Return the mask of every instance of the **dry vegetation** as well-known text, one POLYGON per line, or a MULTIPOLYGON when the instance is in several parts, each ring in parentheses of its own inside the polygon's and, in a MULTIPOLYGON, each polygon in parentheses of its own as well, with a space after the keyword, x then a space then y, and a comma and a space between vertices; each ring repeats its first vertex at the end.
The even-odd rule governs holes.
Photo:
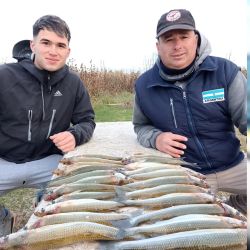
POLYGON ((116 95, 120 93, 125 92, 133 93, 134 85, 135 81, 139 75, 138 71, 134 72, 134 71, 130 72, 116 71, 108 70, 104 68, 98 69, 95 65, 91 64, 88 68, 82 64, 79 66, 70 61, 69 66, 73 71, 77 72, 87 88, 93 100, 94 100, 98 97, 105 95, 105 94, 110 95, 116 95))

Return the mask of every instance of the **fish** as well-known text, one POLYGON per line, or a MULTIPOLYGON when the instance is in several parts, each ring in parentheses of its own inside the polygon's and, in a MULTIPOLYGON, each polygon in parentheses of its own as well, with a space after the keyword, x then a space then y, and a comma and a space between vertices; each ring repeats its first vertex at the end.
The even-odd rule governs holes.
POLYGON ((113 173, 112 175, 96 176, 92 176, 84 178, 81 179, 76 181, 73 183, 71 184, 77 184, 92 183, 107 184, 118 185, 122 185, 131 182, 132 180, 126 176, 120 173, 113 173))
POLYGON ((206 250, 210 249, 217 250, 247 250, 247 229, 242 229, 238 228, 236 229, 204 229, 188 231, 174 233, 161 236, 146 238, 148 239, 123 241, 117 242, 103 243, 99 245, 98 250, 126 250, 141 249, 145 250, 147 249, 164 250, 162 249, 171 250, 206 250))
POLYGON ((121 238, 120 234, 120 230, 114 227, 92 222, 69 222, 71 223, 66 223, 51 225, 46 226, 34 229, 26 230, 22 230, 15 233, 9 234, 8 236, 0 238, 0 249, 8 249, 12 248, 19 249, 26 246, 30 249, 49 249, 57 246, 64 246, 69 244, 78 242, 84 240, 116 240, 121 238))
POLYGON ((74 156, 65 158, 60 161, 62 163, 64 163, 68 161, 76 161, 76 163, 79 159, 84 158, 96 158, 111 160, 121 162, 123 158, 124 157, 114 156, 98 154, 82 154, 80 155, 74 156))
POLYGON ((225 203, 222 202, 221 204, 225 210, 228 215, 232 217, 237 218, 244 221, 247 221, 247 217, 243 214, 234 208, 230 206, 225 203))
POLYGON ((174 169, 179 168, 177 169, 183 168, 179 165, 175 165, 162 163, 154 162, 145 162, 141 161, 139 162, 135 162, 124 165, 124 168, 128 171, 132 171, 138 170, 142 168, 150 168, 155 169, 159 168, 170 169, 174 169))
POLYGON ((79 199, 112 199, 116 197, 116 192, 74 192, 72 193, 66 194, 59 197, 52 201, 54 203, 56 203, 68 200, 79 199))
POLYGON ((127 220, 131 218, 131 214, 127 213, 119 213, 111 212, 107 213, 97 212, 73 212, 69 213, 59 213, 50 215, 46 215, 42 217, 40 217, 27 227, 27 229, 33 229, 49 225, 66 223, 73 222, 84 222, 82 221, 89 222, 94 222, 109 225, 113 225, 112 222, 115 221, 127 220))
POLYGON ((179 216, 193 213, 198 214, 198 213, 203 214, 219 215, 228 216, 245 221, 246 221, 246 217, 245 219, 237 214, 233 213, 229 210, 225 208, 223 203, 208 204, 204 204, 199 203, 195 204, 191 204, 175 205, 174 206, 161 209, 141 214, 130 219, 130 223, 132 226, 136 226, 139 224, 147 222, 151 222, 151 223, 159 220, 170 219, 179 216))
POLYGON ((184 160, 184 158, 176 158, 160 156, 152 155, 135 155, 125 158, 122 160, 123 164, 128 164, 133 162, 137 162, 141 161, 146 162, 152 162, 168 164, 179 165, 186 165, 190 166, 194 168, 200 168, 197 163, 191 163, 184 160))
POLYGON ((195 214, 191 213, 186 215, 175 217, 171 219, 160 221, 153 224, 129 228, 125 230, 125 237, 128 238, 132 237, 133 239, 138 234, 145 234, 150 237, 160 235, 186 231, 202 229, 231 228, 247 228, 247 223, 237 219, 228 217, 215 215, 199 214, 195 214))
POLYGON ((92 199, 80 199, 76 200, 72 200, 64 201, 58 203, 52 204, 48 204, 50 205, 40 207, 36 210, 35 210, 34 214, 39 217, 46 215, 60 213, 74 212, 87 211, 91 212, 100 211, 109 211, 117 209, 124 206, 124 205, 125 204, 114 201, 108 201, 92 199))
POLYGON ((70 176, 66 176, 60 177, 53 179, 48 183, 47 187, 52 187, 59 186, 63 184, 71 183, 83 178, 94 176, 106 175, 110 175, 115 173, 114 170, 92 170, 94 171, 89 171, 84 173, 72 175, 70 176))
POLYGON ((210 189, 206 189, 198 186, 187 184, 164 184, 166 185, 161 185, 149 188, 146 188, 128 192, 125 191, 118 186, 115 189, 116 192, 118 197, 123 197, 123 199, 133 199, 150 198, 157 197, 165 194, 176 193, 184 193, 182 192, 189 193, 206 193, 211 194, 211 190, 210 189))
POLYGON ((197 178, 193 176, 162 176, 164 177, 159 177, 135 182, 124 185, 121 187, 126 187, 136 189, 152 187, 160 185, 169 184, 188 184, 197 185, 202 187, 207 188, 209 187, 208 183, 201 179, 197 178))
MULTIPOLYGON (((152 164, 151 166, 147 166, 148 162, 144 168, 144 166, 142 167, 137 168, 134 170, 119 170, 123 173, 128 176, 134 175, 135 174, 139 174, 146 173, 159 170, 169 170, 175 171, 173 170, 185 171, 189 174, 201 179, 206 179, 206 176, 198 172, 191 169, 179 166, 174 165, 170 165, 170 167, 166 164, 158 164, 150 163, 152 164)), ((132 164, 129 166, 133 166, 132 164)))
POLYGON ((215 196, 209 194, 203 193, 171 193, 169 194, 164 195, 154 198, 145 199, 137 200, 118 200, 121 202, 129 206, 140 206, 153 208, 157 208, 170 207, 176 205, 188 204, 203 203, 203 204, 216 202, 216 200, 215 196))
POLYGON ((62 167, 58 168, 52 172, 55 176, 67 176, 79 174, 95 170, 114 170, 119 169, 119 166, 115 165, 99 163, 93 164, 82 164, 76 163, 68 166, 64 165, 62 167))
POLYGON ((68 184, 62 185, 56 188, 52 189, 51 188, 47 189, 46 190, 44 195, 43 198, 46 201, 54 200, 55 199, 62 195, 70 193, 77 191, 115 191, 115 185, 103 184, 96 184, 90 183, 86 183, 84 184, 68 184))
POLYGON ((101 158, 95 157, 90 157, 80 156, 82 157, 77 157, 65 158, 60 161, 62 163, 66 165, 70 165, 76 163, 81 163, 92 164, 93 161, 94 165, 96 163, 102 163, 107 164, 118 165, 120 166, 125 165, 120 161, 114 160, 101 158))
POLYGON ((130 175, 130 179, 131 178, 135 180, 144 180, 149 179, 166 176, 190 176, 188 172, 186 170, 182 169, 166 169, 162 170, 162 169, 160 170, 156 170, 151 172, 135 174, 130 175))

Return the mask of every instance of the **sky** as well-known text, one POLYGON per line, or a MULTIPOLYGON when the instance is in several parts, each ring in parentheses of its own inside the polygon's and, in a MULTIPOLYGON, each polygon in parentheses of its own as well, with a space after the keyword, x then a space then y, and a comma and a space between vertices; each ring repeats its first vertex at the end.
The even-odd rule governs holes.
POLYGON ((72 39, 70 43, 71 53, 69 58, 78 65, 83 64, 88 67, 91 63, 97 67, 115 70, 138 70, 142 71, 150 67, 156 58, 157 52, 155 44, 156 29, 157 23, 161 15, 170 10, 176 8, 184 8, 190 10, 194 17, 196 22, 196 27, 201 33, 207 37, 211 44, 212 48, 212 55, 223 57, 231 60, 242 67, 246 67, 247 63, 247 51, 250 51, 250 41, 247 48, 247 22, 250 18, 247 14, 247 8, 250 12, 249 0, 211 0, 207 1, 195 0, 74 0, 45 0, 41 1, 29 0, 9 0, 1 3, 1 10, 0 21, 1 25, 0 54, 0 63, 12 61, 12 48, 17 41, 25 39, 32 39, 32 26, 39 17, 49 14, 58 15, 67 22, 71 30, 72 39))

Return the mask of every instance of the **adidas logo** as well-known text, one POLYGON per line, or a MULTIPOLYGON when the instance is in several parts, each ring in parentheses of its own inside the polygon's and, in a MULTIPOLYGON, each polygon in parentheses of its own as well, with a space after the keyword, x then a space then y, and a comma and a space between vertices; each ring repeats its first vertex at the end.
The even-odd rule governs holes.
POLYGON ((54 95, 55 96, 62 96, 62 93, 58 90, 57 90, 54 95))

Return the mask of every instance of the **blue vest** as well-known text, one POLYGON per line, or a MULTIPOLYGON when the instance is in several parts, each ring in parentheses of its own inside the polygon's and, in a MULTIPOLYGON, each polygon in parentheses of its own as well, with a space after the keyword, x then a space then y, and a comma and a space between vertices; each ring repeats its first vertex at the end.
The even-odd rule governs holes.
POLYGON ((228 88, 240 69, 230 61, 220 58, 209 56, 204 61, 199 68, 187 81, 185 90, 170 82, 165 81, 160 76, 157 64, 151 69, 140 76, 136 82, 135 89, 139 105, 143 113, 151 122, 153 126, 165 132, 170 132, 188 137, 187 148, 185 151, 184 159, 189 162, 197 163, 199 168, 193 169, 205 173, 211 173, 215 171, 220 171, 234 166, 240 162, 244 156, 240 149, 240 143, 235 134, 234 127, 228 109, 228 88))

